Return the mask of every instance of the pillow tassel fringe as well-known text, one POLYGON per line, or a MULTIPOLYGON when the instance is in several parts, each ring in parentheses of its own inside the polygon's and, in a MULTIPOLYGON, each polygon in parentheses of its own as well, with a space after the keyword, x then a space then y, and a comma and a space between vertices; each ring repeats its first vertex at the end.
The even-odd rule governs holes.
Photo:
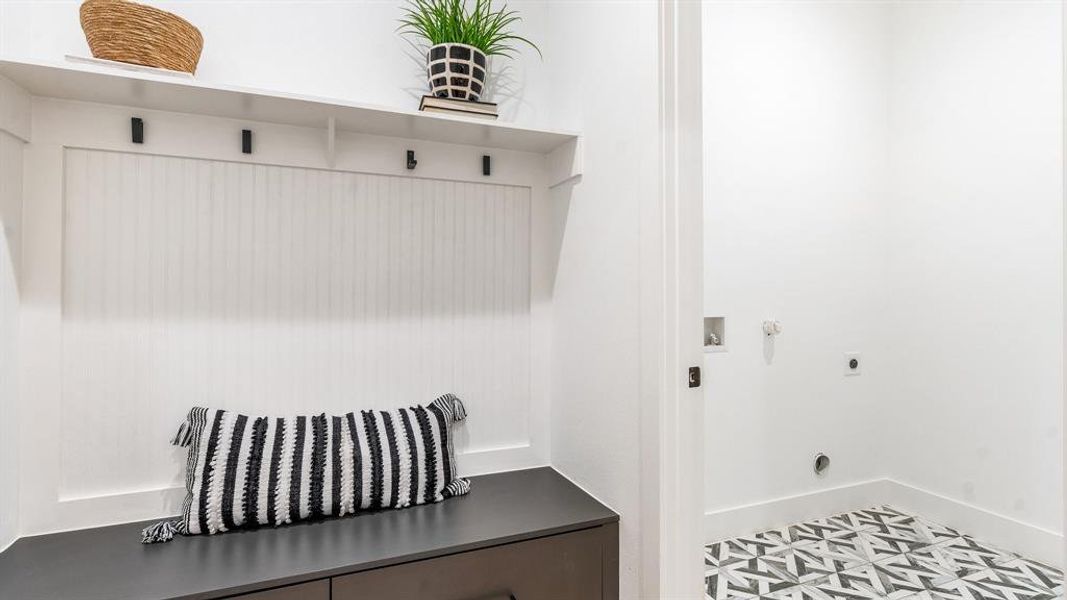
POLYGON ((469 479, 463 478, 457 478, 448 485, 443 492, 443 496, 447 498, 464 495, 470 492, 471 486, 469 479))
POLYGON ((180 447, 187 447, 191 444, 192 438, 192 427, 191 427, 188 419, 183 421, 176 434, 171 441, 172 445, 180 447))
POLYGON ((160 522, 145 528, 142 531, 142 543, 147 544, 168 542, 173 539, 180 524, 180 519, 175 519, 160 522))
POLYGON ((442 396, 436 399, 433 404, 437 405, 440 409, 446 412, 450 417, 452 422, 458 422, 464 420, 468 414, 462 401, 453 394, 449 393, 442 396))
POLYGON ((452 405, 454 417, 454 421, 458 422, 463 420, 466 418, 467 414, 464 404, 457 396, 451 396, 452 405))

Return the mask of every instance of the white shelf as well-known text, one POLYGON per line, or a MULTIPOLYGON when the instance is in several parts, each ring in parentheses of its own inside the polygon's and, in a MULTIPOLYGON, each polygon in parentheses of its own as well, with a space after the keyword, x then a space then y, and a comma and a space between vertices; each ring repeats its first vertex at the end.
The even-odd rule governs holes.
POLYGON ((399 110, 339 100, 205 83, 146 72, 126 71, 85 63, 56 64, 31 61, 0 59, 0 75, 9 79, 32 95, 140 108, 318 128, 334 127, 340 131, 539 153, 547 153, 579 138, 576 133, 527 128, 497 121, 470 120, 452 116, 399 110))

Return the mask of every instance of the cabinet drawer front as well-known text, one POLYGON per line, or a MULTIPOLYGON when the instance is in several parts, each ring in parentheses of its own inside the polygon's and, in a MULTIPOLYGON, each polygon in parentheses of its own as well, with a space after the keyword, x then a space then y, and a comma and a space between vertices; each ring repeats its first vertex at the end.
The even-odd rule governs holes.
POLYGON ((232 597, 232 600, 330 600, 330 590, 328 580, 320 580, 307 583, 277 588, 270 590, 232 597))
POLYGON ((332 583, 332 600, 508 600, 592 600, 602 598, 602 536, 598 528, 463 553, 333 578, 332 583))

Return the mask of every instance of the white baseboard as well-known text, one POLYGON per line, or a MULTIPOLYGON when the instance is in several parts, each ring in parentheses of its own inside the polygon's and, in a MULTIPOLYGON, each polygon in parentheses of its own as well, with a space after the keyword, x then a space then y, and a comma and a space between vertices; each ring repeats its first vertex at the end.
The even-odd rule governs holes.
POLYGON ((796 522, 880 504, 887 504, 906 511, 922 515, 998 546, 1058 567, 1064 564, 1064 539, 1062 534, 891 479, 879 479, 841 486, 815 492, 778 498, 770 501, 706 512, 704 525, 705 541, 710 542, 796 522))
POLYGON ((705 513, 704 533, 706 543, 740 535, 748 534, 767 529, 887 502, 883 500, 889 493, 890 482, 886 478, 855 483, 809 493, 783 497, 768 501, 723 509, 705 513))
POLYGON ((979 539, 1054 566, 1062 567, 1064 563, 1064 539, 1062 534, 904 483, 892 480, 887 480, 891 485, 892 497, 887 503, 906 511, 922 515, 942 524, 958 529, 979 539))

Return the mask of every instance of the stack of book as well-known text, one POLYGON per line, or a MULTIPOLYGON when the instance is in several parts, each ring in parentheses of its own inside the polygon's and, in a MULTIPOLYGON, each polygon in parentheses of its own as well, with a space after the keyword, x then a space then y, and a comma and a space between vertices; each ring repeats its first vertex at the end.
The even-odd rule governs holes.
POLYGON ((421 111, 473 117, 477 118, 495 120, 497 116, 497 105, 493 103, 447 98, 426 95, 421 98, 419 110, 421 111))

